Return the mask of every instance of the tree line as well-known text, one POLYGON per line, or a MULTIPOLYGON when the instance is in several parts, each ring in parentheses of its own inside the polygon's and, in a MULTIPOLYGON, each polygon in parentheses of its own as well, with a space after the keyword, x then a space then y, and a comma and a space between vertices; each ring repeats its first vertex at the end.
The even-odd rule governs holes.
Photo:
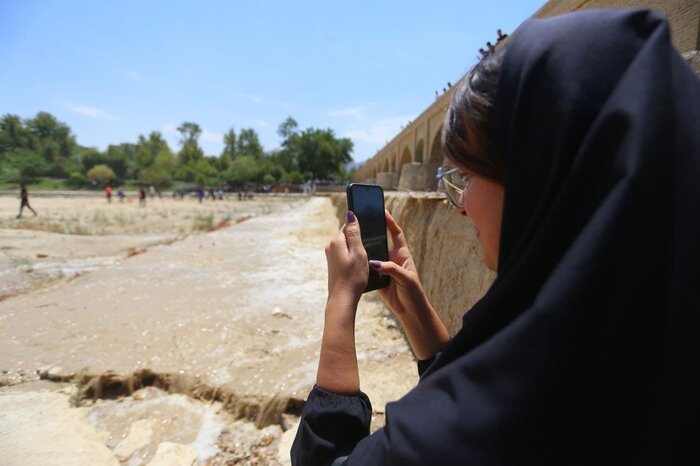
POLYGON ((269 151, 264 149, 255 130, 251 128, 244 128, 237 134, 232 127, 223 136, 224 147, 220 155, 205 155, 198 141, 203 129, 196 123, 185 121, 177 129, 181 136, 176 152, 170 147, 159 131, 152 131, 132 142, 109 145, 106 151, 80 146, 68 125, 46 112, 40 112, 33 118, 23 119, 13 114, 5 114, 0 121, 0 179, 7 183, 28 183, 43 177, 67 179, 74 187, 99 183, 121 184, 128 180, 157 187, 166 187, 178 181, 203 186, 222 186, 241 187, 247 184, 299 184, 308 179, 346 180, 350 175, 345 168, 352 159, 353 142, 349 139, 336 137, 332 129, 311 128, 300 130, 296 121, 290 116, 278 126, 278 134, 282 140, 280 148, 269 151))

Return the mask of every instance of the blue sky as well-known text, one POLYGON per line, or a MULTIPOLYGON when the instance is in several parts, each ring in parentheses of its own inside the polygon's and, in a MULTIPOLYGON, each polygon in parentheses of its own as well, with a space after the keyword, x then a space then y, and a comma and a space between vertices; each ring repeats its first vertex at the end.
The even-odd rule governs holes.
POLYGON ((179 149, 177 127, 182 121, 196 121, 204 130, 199 142, 207 155, 218 155, 223 147, 222 136, 230 128, 254 127, 267 151, 278 146, 277 126, 289 115, 296 119, 301 127, 332 128, 338 136, 350 137, 355 143, 354 160, 362 161, 370 157, 434 100, 434 92, 459 79, 475 62, 478 48, 496 37, 496 28, 509 33, 544 4, 543 0, 444 1, 435 3, 406 1, 196 1, 72 1, 0 0, 0 114, 12 113, 27 118, 46 110, 70 126, 80 144, 105 150, 109 143, 136 142, 138 135, 160 130, 175 150, 179 149))

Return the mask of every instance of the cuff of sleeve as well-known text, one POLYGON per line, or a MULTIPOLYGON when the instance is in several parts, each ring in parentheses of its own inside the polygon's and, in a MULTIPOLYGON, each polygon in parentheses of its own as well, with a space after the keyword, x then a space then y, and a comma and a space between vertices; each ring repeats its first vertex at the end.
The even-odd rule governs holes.
POLYGON ((433 364, 439 357, 442 353, 441 351, 436 353, 428 359, 424 360, 418 360, 417 362, 418 374, 421 379, 424 374, 433 364))
POLYGON ((371 403, 367 395, 360 391, 353 395, 342 395, 314 386, 308 397, 303 409, 299 428, 291 451, 292 465, 315 465, 328 464, 340 457, 349 455, 360 440, 369 435, 369 427, 371 419, 372 409, 371 403))

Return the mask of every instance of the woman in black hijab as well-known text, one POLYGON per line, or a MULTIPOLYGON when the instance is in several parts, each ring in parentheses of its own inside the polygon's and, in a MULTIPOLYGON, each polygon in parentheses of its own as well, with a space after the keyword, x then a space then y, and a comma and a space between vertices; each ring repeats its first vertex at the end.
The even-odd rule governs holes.
MULTIPOLYGON (((327 249, 329 265, 329 296, 317 383, 307 401, 292 452, 292 464, 402 465, 603 464, 700 464, 700 454, 694 444, 700 436, 700 112, 700 81, 670 44, 668 23, 656 12, 644 10, 590 10, 547 19, 529 19, 512 36, 507 48, 477 65, 456 91, 443 128, 443 147, 456 168, 472 179, 456 204, 473 219, 488 263, 497 268, 498 276, 488 293, 464 316, 462 329, 447 343, 427 304, 415 305, 425 311, 427 325, 405 328, 414 350, 424 334, 429 347, 443 350, 423 365, 420 384, 400 400, 386 406, 386 426, 369 436, 371 405, 359 388, 352 335, 354 310, 366 280, 366 261, 353 215, 327 249)), ((401 260, 371 265, 392 277, 392 291, 406 304, 420 287, 407 249, 401 260)), ((401 233, 388 217, 390 229, 396 240, 401 233)))

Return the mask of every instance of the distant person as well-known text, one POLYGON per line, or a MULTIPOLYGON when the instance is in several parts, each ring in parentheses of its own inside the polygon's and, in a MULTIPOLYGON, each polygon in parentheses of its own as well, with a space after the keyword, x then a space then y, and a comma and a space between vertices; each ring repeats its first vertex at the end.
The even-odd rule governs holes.
POLYGON ((243 200, 243 194, 240 190, 237 194, 238 194, 238 200, 241 201, 243 200))
POLYGON ((146 205, 146 198, 147 196, 145 186, 141 185, 140 189, 139 190, 139 204, 142 205, 146 205))
POLYGON ((156 194, 156 191, 153 185, 150 185, 149 188, 149 193, 150 197, 154 198, 156 194))
POLYGON ((199 187, 197 193, 198 199, 200 204, 202 203, 205 196, 205 191, 203 187, 199 187))
POLYGON ((28 198, 28 192, 25 186, 21 184, 21 191, 20 193, 21 203, 19 212, 16 218, 21 218, 24 207, 26 207, 33 212, 34 216, 38 215, 36 211, 30 206, 28 198))
POLYGON ((125 197, 125 193, 122 186, 121 185, 118 189, 117 195, 119 199, 120 202, 124 202, 123 201, 125 197))
POLYGON ((223 187, 220 187, 219 192, 219 200, 224 200, 225 195, 225 191, 223 187))
POLYGON ((105 195, 108 202, 109 203, 111 203, 112 197, 112 190, 111 186, 107 185, 105 188, 105 195))

